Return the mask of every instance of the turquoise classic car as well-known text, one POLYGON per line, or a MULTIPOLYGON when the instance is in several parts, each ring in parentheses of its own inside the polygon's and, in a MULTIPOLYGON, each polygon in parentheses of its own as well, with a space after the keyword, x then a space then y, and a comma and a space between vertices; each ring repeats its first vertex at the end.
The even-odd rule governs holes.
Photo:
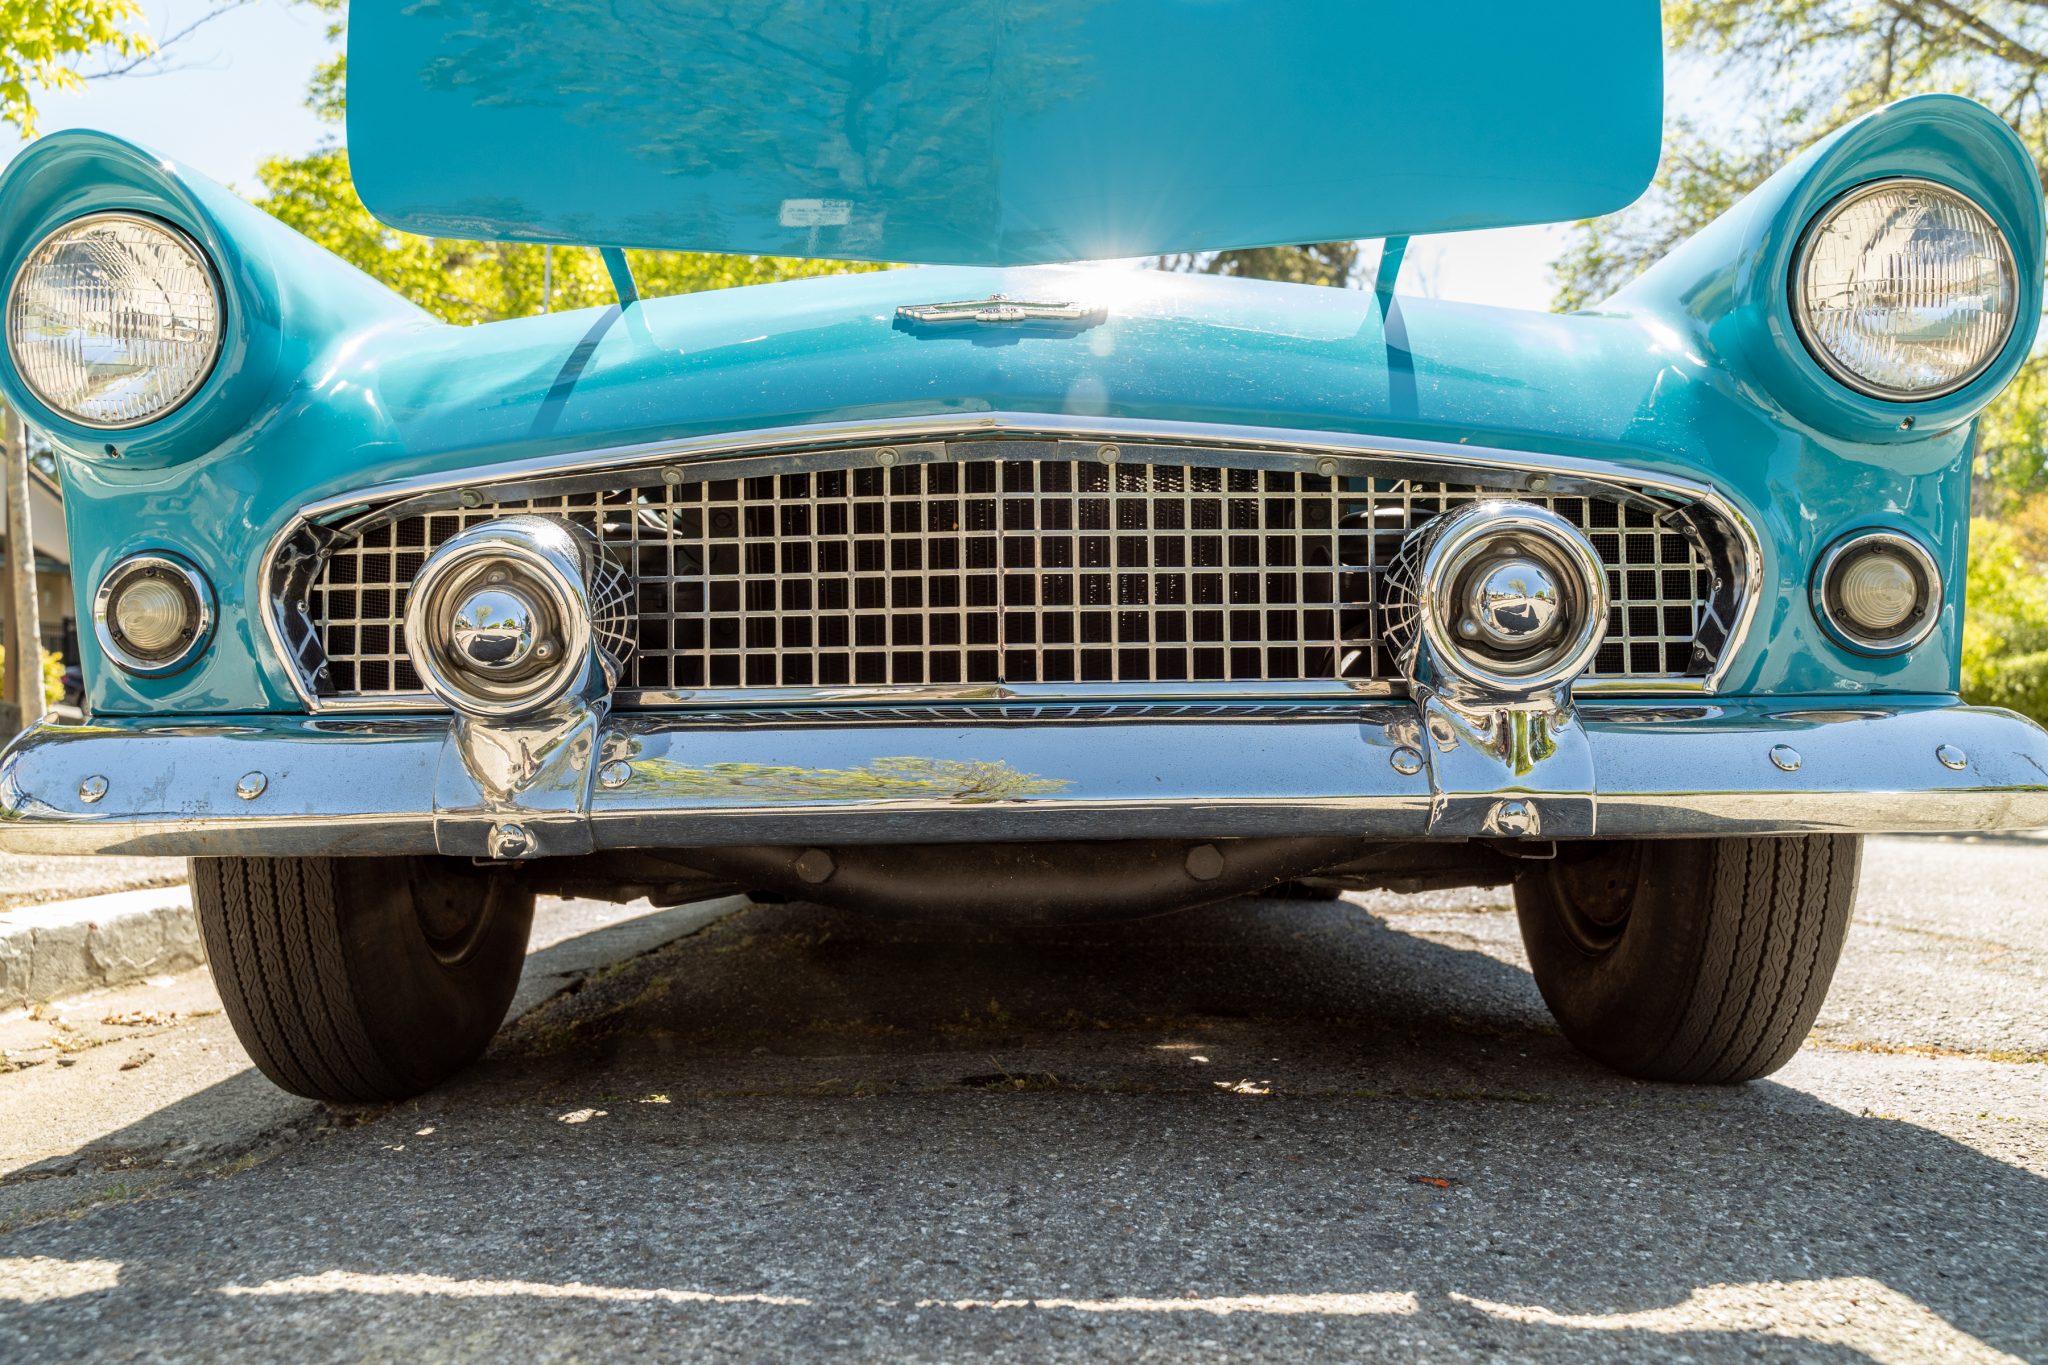
POLYGON ((1380 7, 1339 0, 624 0, 604 6, 429 0, 353 14, 349 143, 365 203, 395 229, 603 250, 618 304, 467 328, 442 324, 202 177, 113 136, 64 132, 29 147, 0 176, 1 391, 59 450, 85 641, 86 721, 34 727, 0 759, 0 847, 30 851, 190 855, 198 911, 227 1011, 262 1070, 301 1095, 368 1101, 432 1087, 485 1048, 516 986, 537 893, 681 901, 738 890, 865 908, 1046 918, 1152 913, 1249 894, 1512 884, 1536 981, 1570 1040, 1641 1078, 1729 1083, 1782 1066, 1815 1018, 1849 922, 1863 834, 2048 825, 2048 733, 1956 695, 1975 418, 2027 356, 2042 309, 2043 203, 2029 154, 1989 111, 1946 95, 1904 100, 1826 137, 1613 299, 1567 317, 1428 301, 1396 291, 1409 234, 1569 219, 1620 209, 1645 189, 1660 153, 1661 36, 1655 0, 1380 7), (1376 279, 1347 291, 1071 263, 1366 236, 1387 238, 1376 279), (639 298, 624 247, 782 254, 923 266, 664 299, 639 298))

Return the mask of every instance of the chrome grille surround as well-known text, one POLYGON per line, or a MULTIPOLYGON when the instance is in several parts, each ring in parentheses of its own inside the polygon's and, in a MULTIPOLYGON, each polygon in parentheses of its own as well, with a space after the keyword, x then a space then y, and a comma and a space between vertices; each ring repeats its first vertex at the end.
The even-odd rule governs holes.
POLYGON ((581 457, 569 467, 505 466, 367 491, 310 508, 273 543, 270 628, 311 706, 331 710, 436 709, 412 674, 399 625, 406 587, 430 548, 468 525, 517 512, 558 516, 592 529, 635 578, 639 654, 616 699, 621 706, 1069 697, 1392 695, 1400 691, 1379 584, 1409 530, 1451 505, 1506 493, 1547 504, 1589 533, 1607 566, 1613 599, 1608 641, 1581 691, 1707 691, 1753 606, 1754 536, 1705 488, 1642 481, 1626 470, 1474 449, 1359 441, 1306 432, 1307 450, 1280 432, 1116 426, 1089 436, 1009 428, 1028 419, 986 419, 954 433, 896 428, 851 439, 804 427, 684 452, 672 447, 581 457))

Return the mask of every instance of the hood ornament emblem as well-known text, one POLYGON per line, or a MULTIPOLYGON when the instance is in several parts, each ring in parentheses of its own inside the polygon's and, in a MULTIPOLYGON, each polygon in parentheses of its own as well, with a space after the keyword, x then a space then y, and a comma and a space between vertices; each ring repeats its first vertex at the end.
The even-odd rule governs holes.
POLYGON ((1047 324, 1075 328, 1094 326, 1105 320, 1107 309, 1086 307, 1069 301, 1047 302, 1014 300, 999 292, 982 299, 898 307, 896 314, 899 324, 944 325, 964 323, 1009 325, 1014 324, 1047 324))

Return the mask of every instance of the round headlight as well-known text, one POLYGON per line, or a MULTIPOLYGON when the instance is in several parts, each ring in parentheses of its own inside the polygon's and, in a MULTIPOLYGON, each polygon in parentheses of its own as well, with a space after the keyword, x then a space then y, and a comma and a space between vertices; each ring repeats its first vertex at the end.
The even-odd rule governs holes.
POLYGON ((524 514, 482 523, 454 535, 430 554, 413 581, 404 611, 405 647, 428 690, 454 708, 478 716, 519 717, 556 703, 577 679, 594 644, 605 662, 609 687, 633 651, 625 574, 586 529, 524 514))
POLYGON ((1944 597, 1936 563, 1921 543, 1898 533, 1873 531, 1851 534, 1827 548, 1816 567, 1813 586, 1814 605, 1822 622, 1839 641, 1860 652, 1883 655, 1902 653, 1925 639, 1935 625, 1944 597))
POLYGON ((151 552, 123 559, 107 574, 96 594, 93 613, 95 631, 103 652, 126 671, 146 678, 178 672, 194 660, 209 640, 214 620, 214 598, 209 582, 193 565, 174 554, 151 552))
POLYGON ((1576 679, 1589 665, 1604 639, 1610 609, 1606 574, 1594 547, 1578 529, 1548 508, 1509 499, 1469 504, 1440 515, 1412 533, 1389 570, 1387 635, 1406 669, 1415 667, 1424 642, 1438 664, 1481 693, 1505 699, 1525 698, 1576 679))
POLYGON ((25 385, 50 409, 85 426, 108 429, 138 426, 169 413, 193 394, 214 368, 222 343, 222 301, 212 267, 192 239, 163 222, 131 214, 105 213, 78 218, 48 235, 29 254, 13 280, 6 304, 6 333, 10 356, 25 385))
POLYGON ((1839 198, 1813 221, 1801 246, 1791 291, 1798 332, 1815 359, 1841 382, 1868 396, 1897 401, 1926 400, 1956 391, 1985 371, 2001 353, 2017 322, 2018 292, 2015 259, 2003 234, 1983 208, 1957 192, 1925 180, 1895 179, 1868 184, 1839 198))

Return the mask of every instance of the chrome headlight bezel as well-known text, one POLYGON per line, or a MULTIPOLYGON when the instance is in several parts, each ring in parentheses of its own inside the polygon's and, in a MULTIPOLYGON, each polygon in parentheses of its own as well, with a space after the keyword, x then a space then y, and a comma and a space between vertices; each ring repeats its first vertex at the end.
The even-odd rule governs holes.
POLYGON ((523 716, 551 705, 573 684, 588 652, 593 631, 581 565, 569 536, 559 525, 533 516, 480 524, 453 537, 426 559, 408 594, 404 623, 408 652, 427 689, 453 708, 479 717, 504 718, 523 716), (467 665, 456 649, 451 626, 459 598, 481 585, 488 573, 520 588, 545 618, 544 639, 532 652, 530 669, 504 679, 467 665))
POLYGON ((4 331, 9 360, 26 393, 64 422, 92 431, 128 431, 152 425, 182 410, 218 371, 229 333, 228 302, 217 261, 189 232, 159 216, 127 210, 108 210, 81 214, 57 224, 41 235, 22 256, 9 277, 4 295, 0 295, 0 331, 4 331), (38 387, 24 361, 21 340, 12 320, 25 277, 40 255, 55 239, 94 223, 124 222, 164 235, 190 255, 211 294, 213 310, 212 338, 208 354, 189 379, 167 402, 141 417, 120 421, 101 420, 67 409, 38 387))
POLYGON ((1513 499, 1490 499, 1447 512, 1417 532, 1419 559, 1413 570, 1414 630, 1438 663, 1463 683, 1492 697, 1507 700, 1527 699, 1576 680, 1592 663, 1605 639, 1610 607, 1606 570, 1584 533, 1549 508, 1513 499), (1562 628, 1554 639, 1539 643, 1520 658, 1499 657, 1489 649, 1482 632, 1468 633, 1458 629, 1469 604, 1468 578, 1490 559, 1526 555, 1546 567, 1562 594, 1562 628))
POLYGON ((458 712, 485 720, 519 719, 554 707, 593 676, 609 691, 633 651, 630 578, 587 528, 535 514, 518 514, 472 525, 441 544, 425 559, 408 593, 403 621, 404 647, 427 690, 458 712), (534 635, 512 657, 494 658, 467 648, 456 627, 460 611, 478 591, 513 590, 532 618, 521 627, 534 635))
POLYGON ((1861 183, 1828 200, 1806 221, 1792 255, 1786 290, 1795 333, 1806 354, 1834 380, 1857 394, 1884 402, 1906 404, 1929 402, 1961 392, 1990 372, 2009 348, 2024 305, 2014 245, 1998 217, 1974 196, 1954 186, 1920 176, 1889 176, 1861 183), (1874 195, 1916 187, 1956 199, 1984 221, 1990 240, 1996 244, 1996 263, 2012 305, 1996 340, 1973 367, 1961 376, 1933 388, 1903 388, 1878 382, 1850 367, 1820 339, 1807 296, 1807 279, 1814 246, 1825 230, 1845 212, 1874 195))
POLYGON ((1932 552, 1919 539, 1896 530, 1873 528, 1846 533, 1830 543, 1817 560, 1808 587, 1814 614, 1833 641, 1854 652, 1880 658, 1904 654, 1924 642, 1933 632, 1945 607, 1947 587, 1932 552), (1923 596, 1914 613, 1894 629, 1879 635, 1847 618, 1834 597, 1838 570, 1851 556, 1874 550, 1894 551, 1920 581, 1923 596))
POLYGON ((216 599, 210 581, 188 559, 168 551, 152 550, 123 557, 106 572, 95 594, 92 610, 93 629, 101 651, 129 675, 145 678, 163 677, 182 671, 198 658, 210 641, 217 617, 216 599), (114 600, 129 581, 142 574, 162 576, 188 597, 194 619, 178 650, 155 656, 142 654, 128 648, 120 638, 113 614, 114 600))

